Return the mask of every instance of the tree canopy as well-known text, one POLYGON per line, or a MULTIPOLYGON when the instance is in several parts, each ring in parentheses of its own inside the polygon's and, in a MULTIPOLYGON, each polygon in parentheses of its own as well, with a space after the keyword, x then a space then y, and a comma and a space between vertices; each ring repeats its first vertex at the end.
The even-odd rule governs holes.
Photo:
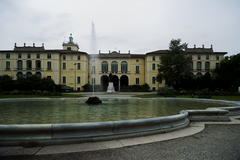
POLYGON ((181 86, 181 83, 180 83, 182 79, 187 79, 192 76, 190 65, 192 59, 185 53, 185 50, 187 46, 187 43, 185 43, 181 44, 181 39, 172 39, 169 45, 169 48, 168 53, 162 56, 161 57, 161 61, 159 65, 158 66, 158 74, 156 78, 157 81, 160 82, 163 80, 165 80, 165 84, 169 86, 172 86, 175 87, 173 88, 178 90, 181 86))

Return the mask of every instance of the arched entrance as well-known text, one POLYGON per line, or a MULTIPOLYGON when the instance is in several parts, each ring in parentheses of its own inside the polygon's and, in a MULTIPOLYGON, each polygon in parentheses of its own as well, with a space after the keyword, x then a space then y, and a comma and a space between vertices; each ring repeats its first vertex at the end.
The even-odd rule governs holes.
POLYGON ((101 87, 103 91, 107 91, 107 87, 108 87, 109 80, 108 76, 104 75, 101 77, 101 87))
POLYGON ((119 91, 119 80, 118 76, 114 75, 113 76, 113 83, 115 91, 119 91))
POLYGON ((120 80, 120 84, 121 92, 124 88, 125 90, 128 86, 128 77, 126 75, 122 75, 124 76, 121 76, 120 80))

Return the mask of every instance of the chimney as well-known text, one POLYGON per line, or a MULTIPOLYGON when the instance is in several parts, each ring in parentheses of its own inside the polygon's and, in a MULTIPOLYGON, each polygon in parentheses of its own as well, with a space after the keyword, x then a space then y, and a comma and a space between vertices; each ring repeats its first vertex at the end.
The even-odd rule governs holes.
POLYGON ((42 47, 44 47, 44 43, 42 43, 42 47))
POLYGON ((195 50, 196 46, 194 43, 194 48, 195 50))
POLYGON ((119 52, 120 54, 120 49, 119 52))
POLYGON ((26 43, 24 43, 24 47, 26 47, 26 43))
POLYGON ((109 52, 110 54, 110 49, 109 52))
POLYGON ((15 47, 17 47, 17 44, 15 42, 15 47))
POLYGON ((204 45, 202 45, 203 50, 204 49, 204 45))
POLYGON ((101 54, 101 51, 99 49, 99 54, 101 54))
POLYGON ((211 44, 211 49, 213 49, 213 46, 211 44))
POLYGON ((35 47, 35 43, 33 43, 33 47, 35 47))
POLYGON ((128 54, 130 54, 130 49, 129 52, 128 54))

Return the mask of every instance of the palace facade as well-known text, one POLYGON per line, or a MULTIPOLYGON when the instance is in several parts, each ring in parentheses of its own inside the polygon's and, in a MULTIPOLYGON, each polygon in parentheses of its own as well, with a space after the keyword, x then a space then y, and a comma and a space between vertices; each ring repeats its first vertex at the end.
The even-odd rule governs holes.
MULTIPOLYGON (((126 87, 133 84, 141 85, 145 83, 149 84, 150 90, 154 91, 161 87, 165 87, 165 82, 159 83, 155 80, 158 73, 158 69, 157 65, 160 64, 162 55, 167 54, 167 50, 161 50, 145 53, 147 54, 131 54, 130 51, 127 53, 120 53, 120 51, 109 51, 109 53, 101 53, 99 50, 99 54, 89 54, 85 52, 78 51, 79 47, 77 43, 74 43, 72 35, 70 33, 69 42, 62 44, 63 48, 62 50, 46 50, 43 43, 41 47, 31 46, 26 46, 18 47, 15 43, 14 50, 0 50, 0 75, 7 75, 11 76, 15 79, 26 77, 30 77, 34 75, 40 78, 44 77, 53 79, 55 83, 65 85, 71 87, 75 90, 82 91, 82 86, 88 83, 91 84, 101 85, 103 90, 107 90, 109 73, 112 73, 114 86, 116 91, 120 91, 126 87)), ((194 44, 194 48, 187 48, 186 51, 188 55, 192 57, 192 61, 191 66, 193 74, 197 77, 199 77, 219 66, 221 60, 227 52, 214 52, 212 46, 209 48, 205 48, 203 44, 202 48, 197 48, 194 44)))

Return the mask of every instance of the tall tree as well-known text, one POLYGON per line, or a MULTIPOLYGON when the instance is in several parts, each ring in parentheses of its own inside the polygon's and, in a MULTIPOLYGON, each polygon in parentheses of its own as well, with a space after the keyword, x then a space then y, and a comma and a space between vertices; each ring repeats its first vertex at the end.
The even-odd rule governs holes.
POLYGON ((169 48, 168 53, 162 56, 161 57, 161 61, 159 65, 158 66, 158 74, 156 78, 157 81, 160 82, 163 80, 165 80, 165 84, 169 86, 173 86, 177 91, 181 86, 181 83, 180 83, 183 79, 187 79, 188 78, 192 75, 190 67, 189 63, 190 64, 192 60, 185 52, 186 47, 187 49, 187 43, 185 43, 181 44, 181 39, 172 39, 169 45, 169 48))
POLYGON ((223 59, 220 63, 220 67, 215 69, 216 78, 215 81, 216 84, 218 89, 231 90, 230 88, 233 86, 235 89, 236 92, 237 90, 237 88, 240 87, 240 53, 236 54, 238 55, 234 55, 229 57, 228 56, 223 59))

